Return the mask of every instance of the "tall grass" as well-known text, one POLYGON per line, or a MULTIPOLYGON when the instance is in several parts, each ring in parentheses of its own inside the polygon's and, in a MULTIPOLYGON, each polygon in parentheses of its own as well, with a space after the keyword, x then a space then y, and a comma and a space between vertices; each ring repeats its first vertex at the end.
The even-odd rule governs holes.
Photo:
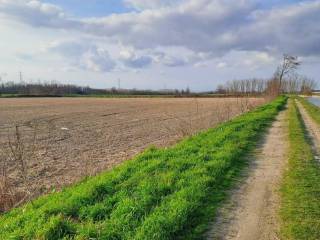
POLYGON ((282 235, 283 239, 312 240, 320 239, 320 165, 314 158, 309 139, 307 137, 305 126, 296 105, 291 101, 289 108, 289 141, 290 145, 288 169, 286 171, 282 186, 282 204, 281 208, 282 226, 282 235))
POLYGON ((258 138, 270 124, 278 112, 286 102, 286 98, 281 97, 271 103, 236 118, 215 128, 186 139, 171 148, 161 149, 151 148, 133 159, 107 172, 84 181, 72 187, 66 188, 62 192, 50 194, 22 207, 11 211, 0 218, 0 239, 149 239, 196 239, 201 238, 208 222, 225 197, 226 190, 241 168, 246 162, 243 157, 255 146, 258 138))

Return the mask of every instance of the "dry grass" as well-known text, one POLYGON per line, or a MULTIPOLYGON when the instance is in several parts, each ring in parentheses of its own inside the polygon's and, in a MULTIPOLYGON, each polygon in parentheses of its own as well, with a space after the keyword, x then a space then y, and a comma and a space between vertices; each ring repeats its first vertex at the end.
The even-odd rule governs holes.
POLYGON ((129 158, 151 145, 159 146, 169 146, 180 139, 228 120, 265 102, 264 99, 229 98, 225 99, 81 99, 0 99, 0 138, 1 156, 0 195, 0 211, 4 211, 43 193, 51 191, 73 183, 86 176, 92 176, 129 158))

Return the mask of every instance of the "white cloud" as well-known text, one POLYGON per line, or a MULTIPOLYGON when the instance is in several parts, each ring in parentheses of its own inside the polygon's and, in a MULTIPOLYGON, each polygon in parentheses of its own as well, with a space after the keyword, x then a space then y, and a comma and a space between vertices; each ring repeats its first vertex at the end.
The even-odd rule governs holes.
POLYGON ((173 6, 179 3, 180 2, 182 2, 182 0, 126 0, 124 1, 127 6, 132 7, 139 10, 150 9, 173 6))
POLYGON ((87 70, 98 72, 108 72, 114 70, 116 66, 116 62, 110 57, 109 52, 105 49, 101 48, 96 45, 83 40, 84 41, 71 41, 53 42, 42 51, 50 53, 55 53, 65 57, 69 62, 70 67, 76 67, 87 70))
POLYGON ((120 56, 119 58, 126 67, 135 68, 141 68, 149 66, 153 61, 152 57, 148 55, 139 55, 132 49, 124 49, 120 52, 120 56))
POLYGON ((68 18, 63 9, 55 5, 41 2, 36 0, 0 0, 0 15, 10 16, 12 18, 35 27, 65 28, 71 28, 76 27, 81 25, 80 21, 73 20, 68 18))
POLYGON ((262 68, 266 68, 272 66, 275 68, 278 63, 278 62, 277 58, 273 57, 273 56, 265 52, 255 51, 231 51, 223 57, 218 59, 221 60, 216 63, 216 67, 222 69, 226 68, 231 69, 241 68, 246 69, 250 71, 262 68))
POLYGON ((151 52, 149 53, 153 56, 154 62, 168 67, 180 67, 188 65, 195 65, 199 64, 199 65, 204 61, 213 57, 209 54, 208 54, 201 52, 195 52, 183 47, 165 47, 163 48, 159 48, 156 50, 149 51, 151 52))
POLYGON ((111 58, 107 50, 103 49, 95 48, 91 48, 90 50, 84 53, 80 61, 80 65, 89 70, 92 70, 98 72, 107 72, 111 71, 115 69, 116 64, 111 58))
POLYGON ((320 25, 315 23, 320 22, 320 0, 296 4, 279 8, 261 10, 256 6, 259 1, 249 0, 195 0, 175 1, 173 5, 167 1, 151 0, 147 1, 141 0, 128 0, 127 3, 143 9, 139 12, 116 14, 102 18, 80 19, 72 19, 60 8, 54 5, 43 3, 39 1, 15 0, 0 0, 0 13, 33 26, 74 30, 117 41, 125 45, 141 49, 154 48, 160 46, 165 47, 180 46, 196 52, 210 52, 212 56, 221 56, 233 50, 260 51, 270 51, 270 49, 281 52, 287 52, 305 55, 320 54, 320 25))
POLYGON ((223 62, 219 62, 216 66, 218 67, 216 68, 223 68, 227 67, 227 63, 223 62))
POLYGON ((102 21, 98 20, 91 23, 99 29, 102 25, 105 31, 100 34, 105 34, 117 39, 125 44, 132 45, 138 48, 151 48, 159 46, 167 47, 172 46, 181 46, 194 51, 210 52, 212 55, 220 56, 232 50, 261 51, 269 51, 273 49, 278 52, 289 52, 295 54, 307 55, 312 54, 320 54, 320 48, 318 43, 320 39, 319 29, 319 25, 315 23, 320 21, 320 1, 309 2, 295 5, 282 7, 281 9, 261 10, 256 9, 256 6, 250 1, 230 1, 234 4, 227 4, 226 1, 210 1, 199 0, 195 1, 188 1, 178 7, 166 9, 161 9, 144 11, 138 14, 119 15, 113 18, 107 18, 102 21), (120 26, 126 26, 124 30, 120 26))
MULTIPOLYGON (((91 39, 88 43, 75 40, 69 42, 61 41, 48 48, 51 52, 55 52, 69 60, 69 64, 84 69, 103 72, 112 71, 122 64, 126 68, 140 69, 155 64, 171 67, 175 67, 188 65, 199 66, 207 65, 206 61, 217 59, 214 64, 218 68, 225 68, 224 62, 228 67, 236 65, 222 58, 229 55, 234 56, 232 52, 240 52, 248 59, 234 58, 238 60, 240 65, 253 69, 264 64, 274 64, 274 57, 284 52, 309 57, 320 57, 320 24, 320 0, 288 4, 278 7, 261 9, 258 4, 262 0, 126 0, 125 2, 137 10, 129 13, 115 14, 106 17, 78 18, 71 18, 61 7, 35 0, 0 0, 0 16, 38 28, 65 30, 76 39, 85 36, 91 39), (118 55, 110 53, 110 49, 102 47, 95 43, 98 39, 107 43, 119 44, 118 55)), ((29 55, 26 53, 21 53, 22 58, 29 55)))
POLYGON ((157 51, 153 53, 153 54, 155 62, 162 64, 165 66, 170 67, 175 67, 182 66, 186 65, 190 63, 189 59, 182 54, 174 56, 175 55, 169 54, 164 53, 166 52, 161 51, 157 51))

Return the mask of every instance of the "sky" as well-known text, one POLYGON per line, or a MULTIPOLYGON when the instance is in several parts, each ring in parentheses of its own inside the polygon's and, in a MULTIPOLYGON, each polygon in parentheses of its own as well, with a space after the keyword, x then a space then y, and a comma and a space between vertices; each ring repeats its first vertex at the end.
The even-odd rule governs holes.
POLYGON ((189 87, 192 91, 205 91, 214 90, 216 86, 229 80, 251 78, 267 78, 272 76, 284 53, 298 56, 302 62, 300 73, 314 79, 320 83, 319 71, 320 67, 320 1, 274 0, 267 1, 261 0, 66 0, 0 0, 0 81, 19 81, 19 72, 22 72, 23 80, 27 82, 48 81, 81 85, 87 85, 98 88, 107 88, 118 86, 119 79, 122 88, 154 89, 173 88, 181 89, 189 87))

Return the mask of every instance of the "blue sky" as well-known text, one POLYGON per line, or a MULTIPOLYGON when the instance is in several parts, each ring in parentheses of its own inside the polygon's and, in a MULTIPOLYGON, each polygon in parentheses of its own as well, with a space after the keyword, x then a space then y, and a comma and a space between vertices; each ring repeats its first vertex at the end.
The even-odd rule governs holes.
POLYGON ((311 1, 277 0, 268 1, 256 0, 93 0, 46 0, 0 0, 0 51, 0 79, 4 81, 18 81, 18 72, 22 71, 26 81, 57 81, 103 88, 115 86, 120 78, 123 87, 149 88, 154 89, 165 88, 184 88, 189 87, 193 90, 202 91, 212 90, 219 84, 229 80, 255 77, 268 78, 272 75, 280 61, 283 53, 299 56, 303 63, 299 73, 312 77, 319 82, 318 70, 320 66, 320 0, 311 1))
POLYGON ((121 0, 50 0, 46 2, 48 2, 62 7, 68 12, 76 16, 81 17, 93 17, 91 16, 99 17, 111 14, 120 13, 122 13, 130 11, 131 9, 125 6, 121 0))
MULTIPOLYGON (((75 16, 82 17, 101 17, 112 14, 124 13, 129 12, 135 10, 130 7, 120 0, 61 0, 49 0, 45 2, 54 4, 60 6, 70 13, 75 16)), ((271 8, 277 6, 290 4, 294 3, 303 2, 298 0, 281 0, 283 1, 275 0, 270 0, 266 1, 264 0, 257 3, 263 8, 271 8)))

